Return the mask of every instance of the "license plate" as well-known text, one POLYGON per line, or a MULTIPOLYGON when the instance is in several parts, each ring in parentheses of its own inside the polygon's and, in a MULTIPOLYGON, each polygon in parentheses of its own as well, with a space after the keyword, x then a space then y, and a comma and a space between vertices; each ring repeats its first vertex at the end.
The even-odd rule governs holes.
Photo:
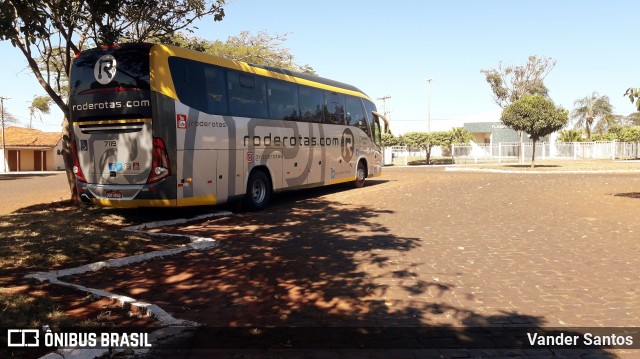
POLYGON ((106 191, 106 198, 122 198, 122 192, 118 190, 110 190, 106 191))

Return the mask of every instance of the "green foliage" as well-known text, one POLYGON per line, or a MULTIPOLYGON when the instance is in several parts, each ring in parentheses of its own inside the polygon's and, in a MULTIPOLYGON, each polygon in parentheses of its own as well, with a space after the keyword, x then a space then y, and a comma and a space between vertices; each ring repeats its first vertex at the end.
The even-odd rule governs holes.
POLYGON ((539 58, 536 56, 529 56, 527 64, 518 66, 514 65, 503 67, 501 61, 496 69, 493 68, 481 70, 490 86, 494 96, 494 100, 500 107, 505 108, 510 104, 526 95, 540 95, 547 96, 548 90, 544 84, 544 79, 555 66, 556 60, 552 58, 539 58))
POLYGON ((622 126, 620 125, 612 126, 606 134, 606 140, 617 140, 621 142, 640 142, 640 126, 630 125, 626 125, 622 126))
POLYGON ((517 131, 523 131, 529 134, 532 140, 537 141, 541 137, 548 135, 562 128, 568 121, 568 111, 560 107, 556 107, 552 100, 539 95, 528 95, 516 101, 507 107, 502 113, 501 120, 507 126, 517 131))
POLYGON ((86 0, 80 1, 62 0, 53 2, 38 0, 6 0, 0 2, 0 40, 8 40, 23 53, 30 69, 55 104, 65 113, 67 112, 67 100, 64 95, 65 89, 65 81, 68 77, 72 60, 75 54, 84 48, 126 42, 149 42, 166 40, 178 31, 191 31, 194 21, 211 14, 216 22, 223 19, 225 0, 86 0))
POLYGON ((575 128, 583 128, 587 135, 587 141, 591 141, 593 126, 602 120, 608 118, 612 115, 613 108, 608 97, 609 96, 599 96, 597 92, 594 91, 591 96, 587 96, 576 100, 574 103, 575 108, 571 113, 571 118, 576 120, 575 128))
POLYGON ((617 135, 613 133, 609 132, 606 132, 601 134, 599 133, 593 134, 592 139, 592 141, 596 142, 601 141, 605 141, 609 142, 617 139, 617 135))
POLYGON ((639 112, 640 110, 640 88, 628 88, 625 93, 624 96, 628 96, 632 104, 633 103, 635 102, 635 104, 639 112))
POLYGON ((385 147, 400 146, 401 140, 402 142, 401 138, 397 137, 396 137, 390 133, 383 133, 382 136, 382 146, 385 147))
POLYGON ((509 127, 517 131, 522 131, 528 133, 533 142, 532 168, 535 166, 535 142, 542 137, 559 130, 567 124, 568 120, 568 111, 555 105, 552 100, 540 95, 527 95, 516 101, 504 109, 500 120, 509 127))
POLYGON ((640 112, 634 112, 627 116, 627 122, 632 125, 639 125, 640 127, 640 112))
POLYGON ((34 96, 31 104, 29 108, 30 119, 29 128, 32 128, 32 122, 36 114, 42 123, 42 114, 49 114, 50 110, 51 98, 45 95, 46 96, 34 96))
POLYGON ((449 145, 454 144, 466 144, 471 143, 469 142, 473 140, 473 134, 468 130, 464 128, 460 127, 456 128, 454 128, 450 131, 450 141, 449 145))
POLYGON ((570 129, 565 130, 561 131, 557 139, 557 142, 583 142, 582 133, 580 130, 570 129))
POLYGON ((402 138, 406 146, 414 148, 425 149, 427 154, 426 163, 430 164, 431 151, 433 147, 438 146, 444 146, 442 147, 450 146, 451 142, 451 136, 449 132, 440 131, 438 132, 412 132, 404 134, 402 138))
POLYGON ((289 49, 283 46, 288 34, 278 34, 272 35, 265 31, 261 31, 255 34, 253 34, 248 31, 243 31, 235 36, 231 36, 224 42, 219 40, 211 41, 196 37, 188 37, 183 34, 177 34, 171 39, 170 43, 183 47, 215 55, 234 60, 246 62, 259 65, 264 65, 269 66, 316 75, 312 67, 308 65, 299 65, 294 63, 294 58, 289 49))

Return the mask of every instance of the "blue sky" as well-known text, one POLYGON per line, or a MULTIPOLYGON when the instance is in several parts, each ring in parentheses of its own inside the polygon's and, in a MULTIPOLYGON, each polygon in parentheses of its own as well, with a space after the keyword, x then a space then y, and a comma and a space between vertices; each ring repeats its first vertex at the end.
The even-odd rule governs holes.
MULTIPOLYGON (((453 126, 460 126, 464 121, 499 120, 500 108, 493 102, 491 90, 479 70, 497 66, 500 60, 506 65, 526 63, 529 55, 555 58, 558 64, 545 81, 554 102, 571 110, 576 99, 589 95, 594 91, 610 97, 616 113, 627 115, 635 109, 623 94, 627 87, 640 87, 639 68, 640 48, 637 44, 637 15, 639 7, 635 1, 502 1, 494 0, 472 1, 407 1, 383 2, 359 0, 328 0, 317 2, 304 2, 297 0, 275 0, 260 2, 253 0, 234 0, 226 8, 226 16, 222 22, 200 21, 195 35, 210 39, 225 39, 244 30, 289 34, 285 47, 290 49, 297 63, 311 65, 321 76, 356 85, 374 99, 384 96, 392 96, 388 103, 393 133, 427 130, 428 86, 425 78, 432 78, 431 107, 431 130, 445 130, 453 126)), ((0 96, 13 97, 6 103, 11 112, 24 122, 28 122, 28 103, 34 94, 45 94, 28 70, 21 54, 6 41, 0 43, 4 68, 0 85, 0 96)), ((44 119, 45 125, 34 121, 34 127, 51 131, 58 130, 61 114, 57 112, 44 119)))

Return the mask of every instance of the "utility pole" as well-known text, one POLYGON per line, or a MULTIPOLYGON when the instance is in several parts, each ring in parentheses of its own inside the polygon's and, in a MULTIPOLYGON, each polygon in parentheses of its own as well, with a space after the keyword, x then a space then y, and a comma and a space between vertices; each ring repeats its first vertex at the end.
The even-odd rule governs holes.
POLYGON ((4 108, 4 100, 8 100, 11 98, 0 96, 0 114, 2 129, 2 137, 3 159, 3 172, 7 172, 6 166, 7 160, 6 152, 5 137, 5 129, 4 108))
POLYGON ((386 95, 386 96, 376 98, 383 101, 383 112, 384 116, 388 118, 388 116, 387 116, 389 112, 387 111, 386 102, 387 100, 391 98, 391 96, 386 95))
POLYGON ((431 132, 430 128, 431 122, 431 84, 433 80, 432 78, 427 78, 426 81, 427 81, 429 85, 428 104, 428 113, 427 132, 429 133, 431 132))

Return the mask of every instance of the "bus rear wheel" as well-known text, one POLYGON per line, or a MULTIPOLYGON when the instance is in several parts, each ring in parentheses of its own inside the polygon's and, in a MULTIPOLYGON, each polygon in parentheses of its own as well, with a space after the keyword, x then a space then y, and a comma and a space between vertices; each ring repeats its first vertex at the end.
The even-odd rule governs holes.
POLYGON ((362 160, 358 164, 356 175, 356 180, 355 178, 354 184, 356 188, 361 188, 364 186, 366 177, 366 167, 362 160))
POLYGON ((271 193, 269 177, 262 171, 258 170, 252 172, 247 183, 247 190, 245 195, 244 204, 246 209, 252 211, 256 211, 264 209, 269 203, 271 193))

